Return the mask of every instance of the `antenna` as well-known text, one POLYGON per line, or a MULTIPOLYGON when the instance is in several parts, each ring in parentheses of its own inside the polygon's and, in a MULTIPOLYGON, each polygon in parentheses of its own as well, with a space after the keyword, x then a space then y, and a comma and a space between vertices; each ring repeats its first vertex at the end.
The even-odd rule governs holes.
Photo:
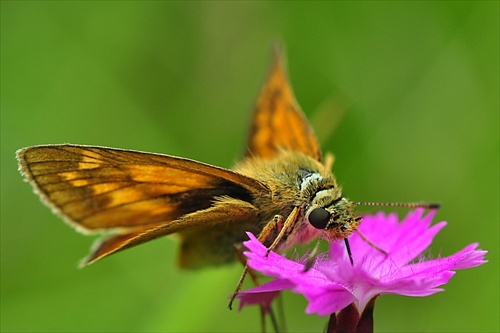
POLYGON ((441 205, 438 203, 417 202, 409 203, 391 203, 369 202, 355 202, 356 205, 369 206, 383 206, 394 207, 415 208, 434 209, 438 209, 441 205))

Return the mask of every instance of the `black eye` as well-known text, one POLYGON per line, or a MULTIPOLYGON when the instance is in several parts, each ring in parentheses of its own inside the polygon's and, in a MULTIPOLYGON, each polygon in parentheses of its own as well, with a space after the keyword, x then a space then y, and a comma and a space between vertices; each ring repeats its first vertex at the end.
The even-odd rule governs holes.
POLYGON ((319 229, 324 229, 326 226, 330 218, 330 214, 326 209, 319 207, 317 208, 316 208, 310 213, 308 218, 310 223, 314 228, 319 229))

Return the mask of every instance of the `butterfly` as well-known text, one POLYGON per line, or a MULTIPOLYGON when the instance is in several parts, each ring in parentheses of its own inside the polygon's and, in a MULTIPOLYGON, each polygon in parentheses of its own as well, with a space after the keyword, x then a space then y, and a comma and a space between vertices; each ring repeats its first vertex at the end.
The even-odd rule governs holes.
MULTIPOLYGON (((344 197, 331 169, 333 162, 331 155, 323 156, 315 134, 296 101, 286 73, 284 57, 280 49, 276 47, 269 74, 258 97, 251 122, 246 152, 242 158, 231 170, 180 157, 105 147, 66 144, 33 146, 17 150, 18 168, 45 204, 70 225, 84 234, 104 234, 92 247, 90 253, 80 264, 85 266, 115 253, 166 235, 177 234, 180 238, 178 261, 180 268, 192 269, 234 262, 241 254, 241 243, 247 239, 246 232, 253 232, 271 250, 283 252, 295 245, 307 243, 318 237, 329 241, 346 240, 358 227, 362 217, 355 212, 356 203, 344 197)), ((408 208, 424 204, 407 204, 408 208)))

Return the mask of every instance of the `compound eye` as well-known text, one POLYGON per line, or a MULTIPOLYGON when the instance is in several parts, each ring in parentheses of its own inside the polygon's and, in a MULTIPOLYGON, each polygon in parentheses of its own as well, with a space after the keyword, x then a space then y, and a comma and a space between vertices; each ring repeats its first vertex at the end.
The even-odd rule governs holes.
POLYGON ((314 228, 319 229, 325 229, 326 226, 330 218, 330 214, 326 209, 319 207, 317 208, 316 208, 310 213, 308 218, 310 223, 314 228))

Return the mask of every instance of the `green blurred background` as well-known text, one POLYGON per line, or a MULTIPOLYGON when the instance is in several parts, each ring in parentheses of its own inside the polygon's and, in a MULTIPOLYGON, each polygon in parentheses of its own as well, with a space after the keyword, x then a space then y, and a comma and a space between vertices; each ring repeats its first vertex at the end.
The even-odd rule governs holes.
MULTIPOLYGON (((272 2, 59 2, 1 1, 1 331, 259 331, 258 309, 229 312, 225 306, 242 270, 238 265, 188 273, 175 269, 176 241, 161 239, 124 252, 82 270, 76 268, 77 261, 86 254, 93 238, 80 236, 44 207, 18 173, 14 151, 28 145, 59 143, 100 145, 174 154, 229 168, 242 151, 251 107, 267 72, 272 42, 278 40, 286 46, 290 74, 298 101, 317 130, 324 149, 336 153, 334 169, 346 195, 354 200, 391 202, 425 200, 443 203, 436 220, 447 220, 449 224, 437 237, 432 247, 433 255, 448 255, 475 241, 488 251, 488 265, 457 273, 442 293, 424 298, 385 296, 378 299, 375 315, 376 331, 499 331, 499 1, 457 2, 272 2)), ((284 296, 289 331, 323 331, 327 318, 304 315, 304 298, 288 293, 284 296)))

